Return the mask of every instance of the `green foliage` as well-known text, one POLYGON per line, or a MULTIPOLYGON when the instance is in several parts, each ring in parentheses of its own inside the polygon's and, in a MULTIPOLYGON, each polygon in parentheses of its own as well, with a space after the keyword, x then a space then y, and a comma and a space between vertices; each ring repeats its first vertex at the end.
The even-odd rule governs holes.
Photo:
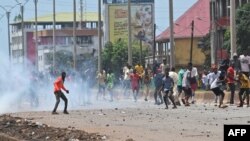
POLYGON ((231 47, 230 40, 230 36, 231 38, 230 33, 230 31, 231 30, 227 29, 224 34, 224 37, 223 48, 227 50, 227 52, 230 52, 230 45, 231 47))
MULTIPOLYGON (((237 50, 238 54, 242 54, 244 52, 249 52, 250 48, 250 39, 249 41, 250 33, 250 3, 249 3, 247 4, 246 4, 242 7, 237 10, 236 17, 236 22, 237 42, 237 50)), ((230 46, 231 48, 230 41, 230 31, 229 29, 225 32, 224 37, 224 42, 223 46, 229 53, 230 51, 230 46)))
POLYGON ((207 34, 206 36, 202 38, 199 42, 201 43, 201 50, 204 54, 205 55, 204 68, 207 69, 209 69, 205 67, 209 67, 211 63, 211 47, 210 49, 211 45, 210 38, 210 34, 207 34))
POLYGON ((237 29, 237 37, 238 53, 243 54, 241 53, 248 51, 249 53, 250 47, 250 39, 249 41, 250 33, 250 3, 249 3, 245 5, 238 10, 237 11, 237 17, 236 21, 237 29))
MULTIPOLYGON (((59 70, 57 71, 62 71, 62 70, 66 71, 71 69, 72 68, 73 60, 73 56, 72 52, 66 51, 59 51, 55 52, 55 67, 59 70)), ((53 53, 48 53, 46 62, 48 62, 48 64, 53 64, 53 53)))
MULTIPOLYGON (((105 47, 102 53, 102 65, 105 70, 112 70, 115 74, 117 76, 121 73, 122 69, 127 62, 128 60, 128 47, 126 42, 122 40, 120 40, 114 43, 109 42, 105 44, 105 47)), ((136 64, 140 62, 140 46, 134 46, 132 49, 133 63, 132 65, 134 66, 136 64)), ((147 50, 143 49, 142 50, 142 64, 146 63, 145 62, 145 59, 144 59, 147 53, 147 50)))
POLYGON ((21 21, 22 17, 21 14, 19 14, 14 17, 14 22, 16 22, 21 21))

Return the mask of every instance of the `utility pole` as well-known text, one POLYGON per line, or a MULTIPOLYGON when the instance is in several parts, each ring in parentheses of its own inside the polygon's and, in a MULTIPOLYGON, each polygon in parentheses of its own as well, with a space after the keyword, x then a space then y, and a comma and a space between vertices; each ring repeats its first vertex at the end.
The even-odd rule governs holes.
POLYGON ((9 57, 9 62, 11 65, 11 52, 10 39, 10 32, 9 25, 10 15, 10 11, 8 11, 5 7, 0 5, 0 9, 1 8, 6 12, 7 22, 8 36, 8 43, 9 57))
POLYGON ((73 47, 74 51, 73 53, 74 67, 75 71, 76 69, 77 65, 76 67, 77 64, 76 55, 77 57, 76 52, 76 0, 74 0, 73 3, 74 18, 72 19, 74 20, 73 25, 73 41, 74 39, 73 43, 74 41, 73 45, 74 43, 73 47))
POLYGON ((20 8, 21 14, 21 25, 22 39, 22 49, 23 61, 23 65, 26 66, 26 60, 25 62, 26 57, 25 54, 24 39, 24 8, 22 4, 21 4, 20 8))
POLYGON ((166 60, 167 64, 170 64, 170 60, 169 51, 169 44, 167 43, 165 43, 166 47, 166 55, 167 53, 166 60))
POLYGON ((8 30, 8 42, 9 56, 9 60, 11 64, 11 52, 10 39, 10 30, 9 26, 10 16, 10 12, 8 11, 6 11, 7 20, 8 30))
POLYGON ((170 20, 169 18, 170 26, 170 48, 171 54, 170 63, 171 67, 175 67, 175 53, 174 38, 174 28, 173 24, 174 26, 173 17, 173 0, 169 0, 169 16, 170 20))
POLYGON ((79 29, 82 29, 82 25, 83 17, 83 0, 80 0, 80 23, 79 21, 80 25, 79 23, 79 29))
POLYGON ((101 20, 101 0, 98 0, 98 37, 99 41, 98 56, 98 72, 101 72, 102 67, 101 62, 102 62, 101 58, 102 46, 102 34, 101 29, 102 25, 101 20))
POLYGON ((156 45, 156 40, 155 42, 156 38, 156 24, 154 24, 154 35, 153 40, 154 38, 153 43, 153 66, 155 61, 156 45))
POLYGON ((215 46, 215 5, 214 0, 212 0, 211 3, 211 11, 212 9, 211 14, 212 18, 211 23, 212 21, 211 37, 210 42, 211 40, 211 64, 215 64, 215 53, 216 55, 215 49, 216 51, 215 46))
POLYGON ((55 11, 56 13, 55 6, 55 0, 53 0, 53 71, 54 73, 56 69, 55 68, 55 57, 56 49, 55 38, 56 34, 55 36, 56 21, 56 15, 55 11))
POLYGON ((139 61, 142 66, 142 39, 143 38, 139 37, 140 43, 140 56, 139 57, 140 61, 139 61))
POLYGON ((39 70, 39 66, 38 51, 39 51, 38 46, 37 39, 38 41, 38 36, 37 31, 38 33, 37 22, 37 4, 38 0, 34 0, 35 6, 35 41, 36 55, 36 64, 37 70, 39 70))
POLYGON ((191 24, 191 40, 190 53, 190 63, 192 63, 192 57, 193 53, 192 55, 193 51, 193 39, 194 25, 194 19, 191 24))
POLYGON ((236 29, 235 14, 235 0, 231 0, 230 3, 230 31, 231 37, 230 35, 231 39, 231 47, 230 54, 231 52, 230 56, 231 55, 230 59, 233 59, 233 54, 236 53, 237 53, 236 48, 236 29))
POLYGON ((131 0, 128 0, 128 62, 131 66, 132 64, 132 45, 131 30, 131 0))

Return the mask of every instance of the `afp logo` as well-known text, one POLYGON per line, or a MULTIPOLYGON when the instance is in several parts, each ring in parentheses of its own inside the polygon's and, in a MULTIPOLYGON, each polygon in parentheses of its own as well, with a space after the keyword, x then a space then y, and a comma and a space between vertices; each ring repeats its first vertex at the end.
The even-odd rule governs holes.
POLYGON ((241 141, 249 141, 250 135, 250 125, 224 125, 224 141, 240 140, 241 141))

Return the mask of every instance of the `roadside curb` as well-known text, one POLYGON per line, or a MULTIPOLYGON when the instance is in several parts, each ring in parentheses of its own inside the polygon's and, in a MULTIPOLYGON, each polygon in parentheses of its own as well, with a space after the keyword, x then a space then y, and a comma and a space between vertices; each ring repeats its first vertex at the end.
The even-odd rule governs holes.
MULTIPOLYGON (((197 102, 202 103, 213 103, 215 98, 215 94, 211 91, 197 91, 195 94, 195 98, 197 102)), ((225 93, 224 101, 225 105, 227 103, 229 103, 230 99, 230 97, 231 93, 227 91, 225 93)), ((234 97, 234 102, 236 105, 239 101, 238 95, 238 91, 236 91, 234 97)), ((218 101, 219 103, 219 100, 218 101)))

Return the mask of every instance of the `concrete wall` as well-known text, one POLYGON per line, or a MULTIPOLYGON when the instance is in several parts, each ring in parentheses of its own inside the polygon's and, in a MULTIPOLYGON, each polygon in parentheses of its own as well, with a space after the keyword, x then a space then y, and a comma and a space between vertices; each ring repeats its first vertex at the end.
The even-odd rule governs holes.
MULTIPOLYGON (((190 59, 190 52, 191 40, 189 38, 186 38, 182 39, 175 39, 175 46, 176 62, 176 66, 186 66, 190 59)), ((193 56, 192 61, 195 66, 199 66, 203 65, 205 59, 205 55, 202 53, 200 47, 199 49, 197 44, 199 39, 198 38, 194 38, 193 43, 193 56)))

